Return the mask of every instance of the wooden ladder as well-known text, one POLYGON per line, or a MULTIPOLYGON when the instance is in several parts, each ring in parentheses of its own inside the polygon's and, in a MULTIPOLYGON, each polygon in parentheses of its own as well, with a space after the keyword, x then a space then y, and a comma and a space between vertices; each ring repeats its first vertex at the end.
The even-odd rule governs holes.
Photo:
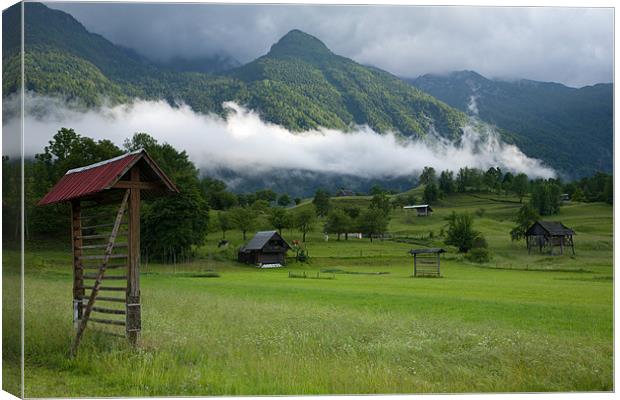
MULTIPOLYGON (((120 268, 127 265, 125 264, 108 265, 111 259, 127 258, 127 254, 112 254, 115 247, 115 243, 127 206, 130 193, 130 190, 126 190, 115 220, 114 224, 101 224, 82 228, 83 230, 104 227, 112 227, 107 244, 81 246, 81 249, 90 249, 105 248, 104 255, 96 255, 80 256, 81 260, 101 260, 101 264, 97 268, 97 273, 92 275, 86 274, 82 277, 95 280, 93 286, 84 286, 83 289, 91 289, 88 302, 84 307, 82 315, 78 325, 76 335, 71 348, 71 354, 75 356, 80 342, 89 320, 96 323, 125 326, 126 321, 95 318, 90 317, 92 312, 108 314, 126 315, 126 310, 104 308, 95 306, 96 300, 126 303, 126 298, 106 297, 98 296, 100 291, 119 291, 126 292, 126 287, 102 286, 102 283, 105 277, 106 268, 120 268)), ((89 235, 81 237, 84 238, 107 238, 107 235, 89 235)), ((127 279, 127 276, 109 276, 108 279, 127 279)), ((127 243, 122 246, 126 247, 127 243)))

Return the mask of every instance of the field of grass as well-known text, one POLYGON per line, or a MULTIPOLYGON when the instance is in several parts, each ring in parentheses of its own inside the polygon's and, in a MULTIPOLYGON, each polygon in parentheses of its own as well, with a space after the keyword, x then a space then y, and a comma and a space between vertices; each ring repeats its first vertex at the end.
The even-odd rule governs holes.
MULTIPOLYGON (((143 328, 141 348, 131 349, 120 339, 106 336, 101 328, 89 324, 77 358, 67 356, 72 336, 70 251, 52 247, 31 248, 26 257, 26 397, 189 395, 245 395, 282 394, 558 391, 613 391, 613 266, 612 207, 602 204, 568 204, 554 218, 575 229, 576 256, 528 255, 523 242, 511 242, 508 232, 518 205, 513 199, 491 195, 457 195, 437 203, 433 217, 419 218, 396 209, 390 227, 393 240, 324 240, 319 225, 309 237, 307 248, 311 257, 310 263, 290 263, 285 269, 261 270, 233 262, 234 248, 242 243, 240 232, 227 232, 232 248, 219 250, 216 245, 221 234, 213 233, 195 261, 174 265, 143 264, 141 280, 143 328), (487 265, 470 264, 452 249, 442 257, 442 278, 411 278, 412 258, 406 253, 413 247, 444 246, 440 236, 445 216, 453 210, 476 212, 475 227, 486 235, 493 258, 487 265), (289 279, 288 271, 306 271, 310 276, 324 268, 352 273, 334 273, 335 279, 289 279), (215 270, 221 277, 205 279, 200 273, 215 270)), ((334 201, 365 205, 365 198, 343 198, 334 201)), ((287 240, 300 238, 298 231, 282 232, 287 240)), ((14 367, 5 368, 5 374, 15 373, 14 367)))

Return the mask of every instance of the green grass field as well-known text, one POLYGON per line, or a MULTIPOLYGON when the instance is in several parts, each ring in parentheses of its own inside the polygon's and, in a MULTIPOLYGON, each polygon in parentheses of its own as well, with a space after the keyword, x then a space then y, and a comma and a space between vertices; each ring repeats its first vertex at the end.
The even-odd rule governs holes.
MULTIPOLYGON (((141 280, 143 305, 142 347, 133 350, 121 339, 105 336, 102 328, 89 324, 77 358, 67 356, 72 336, 70 251, 51 247, 33 248, 26 256, 26 397, 189 395, 223 395, 551 391, 613 391, 613 265, 612 207, 604 204, 568 204, 554 218, 575 229, 576 256, 528 255, 523 242, 511 242, 508 232, 519 204, 491 195, 458 195, 437 203, 433 217, 419 218, 396 209, 389 230, 401 240, 325 240, 318 225, 306 244, 312 260, 306 264, 291 263, 283 269, 261 270, 233 262, 234 247, 242 243, 240 232, 227 232, 233 249, 217 250, 220 233, 212 233, 194 262, 175 265, 143 265, 141 280), (475 226, 485 234, 494 259, 485 265, 470 264, 452 250, 442 257, 442 278, 411 278, 413 260, 407 253, 412 247, 443 246, 440 230, 451 210, 477 212, 475 226), (335 274, 335 279, 290 279, 287 272, 304 270, 311 275, 325 268, 354 272, 389 272, 385 274, 335 274), (195 277, 208 270, 218 271, 220 278, 195 277)), ((367 198, 334 199, 363 205, 367 198)), ((282 232, 287 240, 300 238, 299 232, 282 232)), ((16 374, 15 368, 5 364, 5 375, 16 374)), ((7 340, 19 340, 9 332, 7 340)), ((13 278, 5 274, 7 285, 13 278)))

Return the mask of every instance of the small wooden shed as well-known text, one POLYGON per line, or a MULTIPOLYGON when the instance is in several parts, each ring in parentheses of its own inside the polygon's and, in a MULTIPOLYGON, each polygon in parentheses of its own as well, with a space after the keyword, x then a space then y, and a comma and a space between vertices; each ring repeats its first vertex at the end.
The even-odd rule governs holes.
POLYGON ((417 216, 429 216, 432 214, 433 210, 430 205, 426 204, 422 204, 424 205, 410 205, 402 207, 406 210, 411 209, 418 211, 417 212, 417 216))
POLYGON ((241 247, 238 253, 238 261, 243 263, 259 265, 262 264, 285 264, 286 260, 286 253, 291 247, 276 230, 271 231, 259 231, 255 235, 245 246, 241 247))
POLYGON ((414 277, 423 276, 433 276, 437 277, 441 276, 440 269, 440 255, 446 251, 441 248, 426 248, 424 249, 412 249, 409 253, 413 255, 414 259, 414 266, 413 275, 414 277))
POLYGON ((547 249, 551 255, 556 254, 554 249, 559 248, 559 254, 562 255, 565 247, 570 247, 574 256, 575 253, 573 239, 574 231, 564 225, 560 222, 550 221, 536 221, 526 232, 526 243, 528 250, 528 255, 531 251, 532 247, 538 247, 540 253, 547 249))
POLYGON ((90 165, 69 170, 39 202, 39 206, 62 203, 71 203, 71 226, 73 257, 73 316, 76 333, 71 352, 75 353, 88 322, 125 327, 124 335, 133 345, 138 343, 141 327, 140 283, 139 276, 140 252, 140 199, 178 193, 178 189, 143 149, 90 165))

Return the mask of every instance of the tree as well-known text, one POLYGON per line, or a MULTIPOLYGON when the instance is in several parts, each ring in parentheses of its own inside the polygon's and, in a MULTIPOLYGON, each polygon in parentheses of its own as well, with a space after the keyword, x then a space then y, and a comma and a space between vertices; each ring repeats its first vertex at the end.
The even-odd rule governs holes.
POLYGON ((511 191, 514 178, 514 176, 511 172, 507 172, 504 176, 502 180, 501 187, 504 191, 504 193, 507 197, 509 191, 511 191))
POLYGON ((246 207, 235 207, 229 211, 231 220, 233 225, 242 232, 244 242, 246 239, 247 231, 252 230, 255 228, 257 217, 256 211, 249 207, 245 206, 246 207))
POLYGON ((203 177, 200 181, 200 187, 210 207, 210 208, 218 210, 226 210, 237 205, 238 201, 237 195, 226 190, 226 184, 220 180, 207 177, 203 177))
POLYGON ((517 213, 515 220, 517 224, 510 232, 512 240, 520 240, 524 237, 527 230, 533 223, 537 221, 540 217, 536 209, 530 204, 525 204, 521 207, 517 213))
POLYGON ((489 191, 497 191, 497 194, 500 194, 501 186, 503 175, 499 167, 490 167, 483 175, 483 180, 489 191))
POLYGON ((481 234, 473 229, 473 217, 467 213, 462 213, 458 214, 453 211, 451 215, 447 218, 448 222, 445 243, 449 245, 452 245, 458 248, 460 252, 466 253, 474 246, 474 242, 481 237, 481 234))
POLYGON ((273 190, 269 189, 264 189, 262 190, 256 191, 255 194, 257 200, 263 200, 269 203, 275 202, 277 198, 277 195, 273 190))
POLYGON ((559 211, 561 202, 560 201, 561 189, 555 182, 543 181, 542 180, 535 183, 532 189, 532 193, 530 203, 541 216, 557 214, 559 211))
POLYGON ((375 208, 369 208, 360 214, 358 221, 359 227, 361 232, 369 236, 371 243, 373 240, 373 235, 380 235, 384 234, 387 229, 389 222, 389 218, 381 209, 375 208))
POLYGON ((294 200, 295 205, 299 205, 301 203, 302 199, 298 197, 295 197, 294 200))
POLYGON ((327 221, 325 225, 325 232, 329 233, 333 233, 337 234, 337 240, 340 240, 341 234, 345 233, 345 234, 349 231, 352 221, 348 214, 342 209, 337 208, 331 210, 327 216, 327 221))
POLYGON ((436 180, 436 172, 434 168, 430 167, 426 166, 428 167, 424 167, 422 172, 419 177, 419 180, 420 184, 428 185, 435 182, 436 180))
POLYGON ((388 196, 385 192, 381 192, 374 195, 371 200, 369 206, 371 209, 380 210, 385 216, 389 215, 391 208, 390 200, 388 196))
POLYGON ((511 188, 513 192, 518 197, 520 202, 522 203, 522 200, 528 190, 528 179, 527 175, 523 173, 520 173, 513 177, 511 188))
POLYGON ((289 195, 285 193, 286 194, 283 194, 278 198, 277 203, 280 206, 284 207, 288 206, 291 202, 291 199, 289 195))
POLYGON ((330 196, 328 192, 322 189, 318 189, 315 193, 312 203, 315 208, 317 216, 322 217, 326 216, 329 211, 330 207, 330 196))
POLYGON ((306 242, 306 234, 311 230, 313 225, 315 222, 316 215, 317 213, 314 207, 306 207, 296 213, 295 217, 294 222, 295 227, 301 231, 303 236, 301 241, 306 242))
POLYGON ((197 187, 186 187, 174 196, 158 198, 151 203, 144 204, 141 221, 141 243, 144 251, 151 258, 167 262, 174 261, 180 258, 186 258, 192 254, 192 248, 203 244, 207 235, 209 216, 209 211, 207 203, 197 187))
POLYGON ((233 222, 228 212, 224 211, 220 211, 217 215, 218 215, 218 224, 219 228, 222 232, 222 238, 225 239, 226 237, 226 232, 234 227, 233 222))
POLYGON ((290 226, 290 218, 289 214, 285 209, 276 207, 278 208, 272 208, 269 212, 268 219, 271 225, 276 229, 277 229, 280 234, 282 234, 282 229, 286 228, 290 226))
POLYGON ((446 194, 450 194, 454 192, 456 188, 455 189, 454 175, 452 171, 446 170, 441 172, 439 179, 439 188, 442 192, 446 194))
POLYGON ((434 183, 430 183, 425 187, 424 192, 424 201, 427 203, 431 203, 437 201, 439 195, 439 191, 436 184, 434 183))

